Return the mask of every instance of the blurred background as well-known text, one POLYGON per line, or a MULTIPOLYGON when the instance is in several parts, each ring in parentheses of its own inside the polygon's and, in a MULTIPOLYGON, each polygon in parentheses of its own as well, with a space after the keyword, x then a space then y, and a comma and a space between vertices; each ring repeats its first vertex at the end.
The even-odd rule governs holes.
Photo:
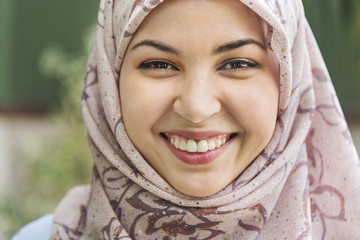
MULTIPOLYGON (((80 98, 87 58, 95 28, 98 0, 57 1, 35 0, 31 1, 11 0, 0 0, 0 240, 8 239, 25 224, 45 214, 53 212, 56 206, 68 189, 72 186, 90 182, 92 160, 88 151, 86 136, 80 113, 80 98)), ((307 17, 313 30, 328 68, 358 150, 360 150, 360 0, 303 0, 307 17)))

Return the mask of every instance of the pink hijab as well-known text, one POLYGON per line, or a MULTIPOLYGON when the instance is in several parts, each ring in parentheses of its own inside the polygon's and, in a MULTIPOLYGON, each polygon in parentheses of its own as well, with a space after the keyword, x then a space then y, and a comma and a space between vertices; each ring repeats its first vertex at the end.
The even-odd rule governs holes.
POLYGON ((205 198, 196 198, 185 195, 172 188, 146 161, 129 140, 122 121, 118 87, 121 62, 127 47, 136 29, 151 10, 163 1, 160 0, 101 0, 97 26, 97 31, 87 67, 86 79, 82 97, 82 108, 84 119, 89 135, 90 148, 94 159, 94 173, 91 185, 73 188, 62 201, 55 212, 52 239, 220 239, 360 239, 360 173, 359 160, 332 84, 323 60, 304 14, 301 0, 240 0, 268 23, 267 46, 275 53, 280 64, 280 113, 272 139, 261 153, 246 170, 228 186, 218 193, 205 198))

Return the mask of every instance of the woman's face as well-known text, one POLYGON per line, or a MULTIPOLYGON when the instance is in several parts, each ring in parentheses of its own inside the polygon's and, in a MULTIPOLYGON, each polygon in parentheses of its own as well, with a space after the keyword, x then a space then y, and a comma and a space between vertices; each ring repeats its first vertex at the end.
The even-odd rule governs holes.
POLYGON ((177 190, 188 195, 201 197, 216 193, 232 182, 254 159, 263 149, 269 141, 273 133, 276 121, 279 92, 279 76, 278 63, 273 54, 264 45, 264 24, 257 16, 239 1, 227 0, 167 0, 152 11, 140 26, 128 47, 124 57, 120 77, 120 90, 122 114, 126 130, 132 142, 144 157, 161 176, 177 190))

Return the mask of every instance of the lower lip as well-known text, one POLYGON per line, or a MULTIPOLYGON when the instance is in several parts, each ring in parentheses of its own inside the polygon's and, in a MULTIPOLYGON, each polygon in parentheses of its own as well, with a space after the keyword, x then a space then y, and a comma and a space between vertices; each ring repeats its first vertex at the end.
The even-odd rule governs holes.
POLYGON ((167 145, 174 155, 178 157, 179 159, 188 164, 196 165, 205 164, 209 163, 216 159, 227 147, 233 139, 233 138, 229 140, 224 144, 218 148, 202 153, 192 153, 184 151, 178 149, 165 139, 164 140, 167 145))

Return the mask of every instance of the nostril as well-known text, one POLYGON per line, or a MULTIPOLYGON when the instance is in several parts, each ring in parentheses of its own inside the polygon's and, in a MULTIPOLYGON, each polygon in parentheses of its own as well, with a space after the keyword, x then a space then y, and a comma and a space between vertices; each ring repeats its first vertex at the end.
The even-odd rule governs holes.
POLYGON ((218 102, 214 102, 218 100, 200 99, 192 99, 194 101, 190 101, 191 99, 186 99, 182 98, 184 99, 178 99, 174 102, 173 107, 174 111, 182 117, 194 123, 199 123, 216 114, 221 111, 221 104, 218 102))

